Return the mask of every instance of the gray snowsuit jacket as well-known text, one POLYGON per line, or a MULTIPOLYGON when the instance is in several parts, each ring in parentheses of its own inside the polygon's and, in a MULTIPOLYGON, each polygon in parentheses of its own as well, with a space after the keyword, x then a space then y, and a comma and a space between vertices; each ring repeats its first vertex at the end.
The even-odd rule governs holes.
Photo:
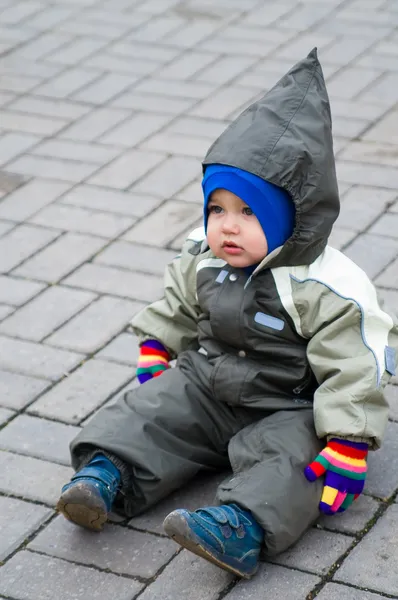
POLYGON ((304 467, 313 460, 329 436, 367 442, 373 450, 380 446, 389 414, 382 390, 395 369, 398 329, 391 316, 379 307, 374 287, 364 273, 346 257, 326 244, 340 207, 333 152, 330 109, 322 72, 315 51, 294 67, 275 87, 238 117, 211 147, 203 164, 223 163, 244 169, 289 191, 296 206, 296 223, 292 238, 265 258, 251 276, 217 258, 209 249, 203 229, 195 230, 186 240, 181 253, 166 269, 164 297, 141 311, 131 323, 140 340, 156 339, 163 343, 177 360, 177 366, 120 398, 116 403, 99 413, 71 444, 74 466, 79 467, 99 448, 113 459, 123 474, 124 512, 135 515, 183 484, 199 470, 232 466, 234 475, 219 487, 217 498, 220 503, 234 502, 251 511, 265 530, 264 546, 266 555, 272 555, 289 547, 317 517, 322 482, 308 483, 303 474, 304 467))

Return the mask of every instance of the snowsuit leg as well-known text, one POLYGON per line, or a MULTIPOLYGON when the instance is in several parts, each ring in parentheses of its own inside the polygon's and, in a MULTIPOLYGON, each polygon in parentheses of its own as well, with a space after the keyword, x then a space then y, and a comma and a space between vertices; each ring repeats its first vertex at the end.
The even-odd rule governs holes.
POLYGON ((229 455, 234 474, 230 479, 220 483, 217 494, 217 499, 220 504, 235 503, 251 512, 265 531, 264 542, 264 556, 272 556, 283 551, 299 539, 305 531, 319 516, 318 507, 324 483, 320 480, 309 484, 303 473, 304 469, 316 456, 324 446, 315 433, 312 409, 302 409, 295 411, 279 411, 239 431, 231 440, 229 446, 229 455))
POLYGON ((169 370, 139 387, 126 392, 113 404, 100 411, 86 426, 71 443, 72 463, 77 471, 97 453, 101 452, 108 456, 121 471, 122 479, 123 511, 130 517, 138 514, 183 485, 202 469, 224 469, 230 467, 228 455, 228 444, 232 436, 249 423, 263 416, 264 412, 233 407, 214 399, 209 386, 211 368, 205 357, 201 358, 197 353, 185 352, 180 355, 177 367, 169 370), (195 361, 195 369, 192 364, 192 353, 195 361))

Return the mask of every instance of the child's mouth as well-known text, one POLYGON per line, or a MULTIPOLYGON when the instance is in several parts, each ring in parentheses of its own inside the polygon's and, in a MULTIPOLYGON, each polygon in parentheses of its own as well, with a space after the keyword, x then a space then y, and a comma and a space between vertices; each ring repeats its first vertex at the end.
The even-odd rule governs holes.
POLYGON ((240 254, 243 250, 243 249, 233 242, 224 242, 222 246, 223 249, 225 253, 229 254, 234 255, 240 254))

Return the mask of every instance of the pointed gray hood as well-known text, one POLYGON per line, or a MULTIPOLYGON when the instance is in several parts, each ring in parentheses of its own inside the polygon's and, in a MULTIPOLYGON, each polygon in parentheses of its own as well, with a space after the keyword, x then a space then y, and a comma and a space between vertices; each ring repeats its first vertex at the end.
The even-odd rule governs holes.
POLYGON ((271 257, 267 267, 310 264, 321 254, 325 247, 334 222, 339 214, 339 198, 334 159, 329 100, 321 67, 315 49, 307 57, 296 65, 263 97, 243 112, 212 145, 203 163, 204 171, 207 165, 217 163, 241 168, 287 190, 292 197, 296 208, 296 222, 293 234, 276 256, 271 257))

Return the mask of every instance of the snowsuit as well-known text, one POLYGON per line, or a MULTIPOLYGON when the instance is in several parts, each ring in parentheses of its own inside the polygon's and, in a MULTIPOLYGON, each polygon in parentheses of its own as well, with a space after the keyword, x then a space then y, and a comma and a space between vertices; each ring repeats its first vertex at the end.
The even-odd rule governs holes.
POLYGON ((131 323, 141 342, 151 338, 160 341, 178 361, 176 367, 121 396, 114 404, 102 410, 79 434, 71 446, 74 468, 79 469, 99 450, 111 458, 122 473, 124 510, 129 517, 141 512, 192 478, 199 470, 232 467, 233 476, 220 485, 216 496, 219 503, 235 503, 250 511, 264 530, 264 554, 270 556, 289 548, 317 517, 323 482, 308 483, 302 472, 331 436, 367 442, 373 450, 380 446, 389 412, 382 390, 395 368, 398 330, 391 316, 379 308, 374 287, 363 272, 346 257, 326 244, 340 207, 333 154, 330 108, 321 68, 315 51, 294 67, 271 91, 249 108, 212 144, 203 165, 221 163, 247 170, 287 190, 296 204, 296 224, 292 238, 265 258, 250 276, 215 257, 208 247, 203 229, 195 230, 185 242, 181 255, 173 260, 166 270, 164 298, 143 309, 131 323))

